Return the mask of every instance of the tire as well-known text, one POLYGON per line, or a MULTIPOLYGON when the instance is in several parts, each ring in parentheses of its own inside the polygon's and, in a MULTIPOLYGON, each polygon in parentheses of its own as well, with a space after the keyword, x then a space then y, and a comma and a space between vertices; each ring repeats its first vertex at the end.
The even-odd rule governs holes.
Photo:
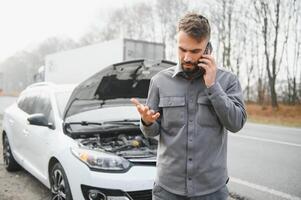
POLYGON ((8 139, 8 138, 5 133, 3 136, 3 159, 5 167, 6 170, 10 172, 18 171, 22 169, 22 168, 16 161, 13 156, 10 145, 8 139))
POLYGON ((60 163, 56 163, 51 169, 50 173, 50 177, 51 195, 51 200, 73 200, 70 188, 66 174, 63 168, 60 163))

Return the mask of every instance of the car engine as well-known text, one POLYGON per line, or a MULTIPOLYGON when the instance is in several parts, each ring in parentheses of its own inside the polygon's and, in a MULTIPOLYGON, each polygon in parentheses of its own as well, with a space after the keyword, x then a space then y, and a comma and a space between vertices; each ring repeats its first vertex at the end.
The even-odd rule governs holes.
POLYGON ((99 135, 96 137, 92 137, 85 139, 80 139, 80 143, 85 146, 91 149, 97 149, 115 154, 122 157, 131 159, 136 158, 144 158, 155 157, 157 153, 157 147, 158 143, 156 139, 144 137, 141 133, 139 134, 124 134, 122 133, 112 137, 105 136, 107 137, 102 137, 99 135))

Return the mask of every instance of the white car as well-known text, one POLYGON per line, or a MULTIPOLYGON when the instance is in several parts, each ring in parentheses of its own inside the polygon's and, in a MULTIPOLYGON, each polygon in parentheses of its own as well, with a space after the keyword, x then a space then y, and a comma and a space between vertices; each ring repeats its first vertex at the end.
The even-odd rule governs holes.
POLYGON ((44 82, 34 84, 26 88, 20 95, 16 103, 6 109, 3 119, 3 155, 5 166, 8 171, 14 171, 23 168, 33 175, 51 190, 53 200, 146 200, 151 199, 151 192, 156 171, 155 167, 156 163, 157 140, 144 137, 139 128, 139 114, 129 100, 133 96, 144 102, 147 96, 150 78, 159 71, 175 64, 165 61, 153 63, 142 60, 135 60, 112 65, 101 71, 77 86, 59 85, 44 82))

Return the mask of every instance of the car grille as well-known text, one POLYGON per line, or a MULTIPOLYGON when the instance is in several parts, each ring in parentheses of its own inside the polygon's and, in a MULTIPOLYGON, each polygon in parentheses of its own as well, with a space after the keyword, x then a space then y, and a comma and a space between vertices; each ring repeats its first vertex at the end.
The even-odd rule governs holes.
POLYGON ((131 192, 127 192, 132 199, 135 200, 151 200, 152 198, 152 190, 144 190, 142 191, 137 191, 131 192))

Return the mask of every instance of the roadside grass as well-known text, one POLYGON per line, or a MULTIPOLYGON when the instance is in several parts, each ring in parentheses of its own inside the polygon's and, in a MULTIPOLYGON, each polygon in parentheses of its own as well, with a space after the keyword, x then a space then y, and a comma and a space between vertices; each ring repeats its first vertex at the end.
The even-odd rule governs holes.
POLYGON ((279 104, 279 108, 275 110, 269 105, 261 105, 253 103, 246 103, 246 108, 248 116, 248 121, 250 122, 266 124, 280 125, 284 126, 295 127, 301 127, 301 105, 289 105, 279 104))

